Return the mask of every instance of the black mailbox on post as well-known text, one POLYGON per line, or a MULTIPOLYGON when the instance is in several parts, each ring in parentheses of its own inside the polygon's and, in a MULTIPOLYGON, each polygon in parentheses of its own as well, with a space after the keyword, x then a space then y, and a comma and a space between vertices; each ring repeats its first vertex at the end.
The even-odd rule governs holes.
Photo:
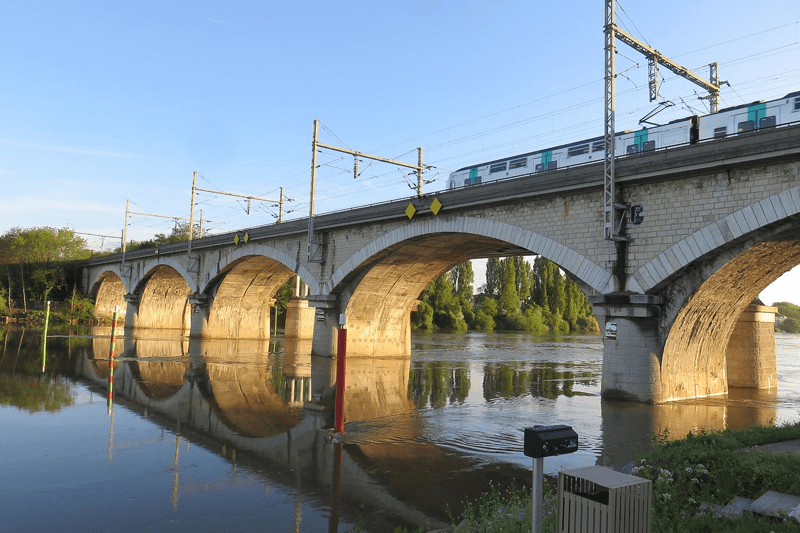
POLYGON ((537 426, 525 428, 524 433, 524 454, 529 457, 536 458, 540 458, 572 453, 578 450, 578 434, 569 426, 564 425, 542 426, 537 426))

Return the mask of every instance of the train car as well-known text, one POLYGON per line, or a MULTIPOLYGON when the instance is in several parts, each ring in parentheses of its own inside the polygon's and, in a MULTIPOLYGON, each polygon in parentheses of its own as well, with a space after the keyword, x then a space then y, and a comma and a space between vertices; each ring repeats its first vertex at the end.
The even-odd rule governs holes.
POLYGON ((702 116, 700 120, 700 140, 723 138, 732 134, 745 133, 779 125, 800 121, 800 91, 788 94, 780 99, 765 102, 759 101, 739 106, 724 109, 714 114, 702 116))
MULTIPOLYGON (((525 153, 461 168, 451 173, 448 182, 449 189, 503 179, 535 174, 560 168, 604 160, 604 137, 595 137, 534 152, 525 153)), ((642 129, 634 132, 628 131, 616 133, 615 152, 617 157, 695 141, 697 137, 697 117, 690 117, 670 122, 666 125, 642 129)))
MULTIPOLYGON (((800 121, 800 91, 788 94, 783 98, 767 102, 761 101, 725 109, 712 115, 692 116, 675 120, 663 125, 642 129, 634 132, 628 131, 616 133, 615 157, 630 155, 692 143, 794 122, 800 121)), ((502 179, 524 176, 605 159, 603 137, 595 137, 546 149, 481 163, 461 168, 451 173, 448 182, 448 189, 479 184, 502 179)))

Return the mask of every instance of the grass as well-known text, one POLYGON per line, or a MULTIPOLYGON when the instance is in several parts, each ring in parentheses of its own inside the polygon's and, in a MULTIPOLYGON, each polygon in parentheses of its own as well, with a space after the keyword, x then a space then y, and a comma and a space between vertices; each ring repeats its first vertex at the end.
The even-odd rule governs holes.
POLYGON ((655 436, 653 450, 642 455, 632 474, 653 480, 652 532, 738 531, 759 532, 800 531, 800 522, 795 520, 779 521, 747 515, 737 520, 714 518, 710 511, 700 512, 702 502, 725 505, 738 496, 756 499, 769 490, 800 495, 800 457, 786 454, 750 453, 744 449, 756 445, 800 438, 800 423, 781 426, 755 427, 740 431, 725 430, 692 434, 681 440, 669 440, 668 435, 655 436))

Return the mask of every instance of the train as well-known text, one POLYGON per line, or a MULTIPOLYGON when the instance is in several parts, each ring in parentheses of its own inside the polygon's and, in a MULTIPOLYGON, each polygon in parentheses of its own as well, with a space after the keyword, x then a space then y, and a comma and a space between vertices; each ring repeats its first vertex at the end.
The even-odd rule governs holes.
MULTIPOLYGON (((666 124, 634 131, 619 132, 615 134, 615 157, 631 155, 743 133, 800 121, 800 90, 775 100, 755 102, 724 109, 710 115, 696 115, 674 120, 666 124)), ((470 186, 497 180, 534 174, 605 159, 604 137, 600 136, 592 138, 463 167, 451 173, 448 179, 448 189, 470 186)))

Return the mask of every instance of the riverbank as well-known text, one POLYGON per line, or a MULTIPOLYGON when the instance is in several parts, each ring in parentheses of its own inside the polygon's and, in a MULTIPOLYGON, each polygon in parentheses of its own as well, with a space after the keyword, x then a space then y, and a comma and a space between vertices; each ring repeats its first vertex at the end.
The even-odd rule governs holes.
MULTIPOLYGON (((667 433, 654 437, 653 450, 643 454, 629 470, 631 474, 653 481, 653 493, 651 529, 652 533, 738 531, 752 533, 800 532, 800 520, 786 516, 771 517, 745 512, 734 518, 723 515, 718 511, 736 499, 757 499, 769 491, 800 496, 800 422, 779 426, 754 427, 740 431, 727 430, 691 434, 681 440, 670 440, 667 433)), ((529 532, 531 525, 531 499, 529 490, 512 488, 507 490, 494 489, 475 502, 470 502, 462 516, 453 519, 454 526, 435 533, 498 532, 529 532)), ((555 478, 546 476, 543 533, 556 532, 555 478)), ((430 531, 420 528, 417 532, 430 531)))

